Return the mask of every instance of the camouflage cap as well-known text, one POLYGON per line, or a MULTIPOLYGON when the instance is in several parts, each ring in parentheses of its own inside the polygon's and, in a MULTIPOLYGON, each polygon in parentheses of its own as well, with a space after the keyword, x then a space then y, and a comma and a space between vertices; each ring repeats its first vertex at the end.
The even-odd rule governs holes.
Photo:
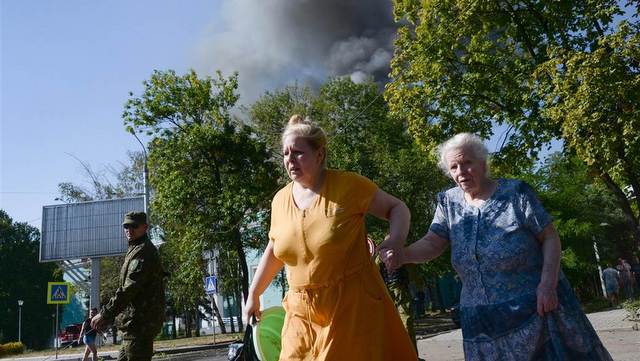
POLYGON ((126 224, 135 225, 147 224, 147 217, 145 212, 132 211, 132 212, 127 213, 124 218, 123 225, 128 225, 126 224))

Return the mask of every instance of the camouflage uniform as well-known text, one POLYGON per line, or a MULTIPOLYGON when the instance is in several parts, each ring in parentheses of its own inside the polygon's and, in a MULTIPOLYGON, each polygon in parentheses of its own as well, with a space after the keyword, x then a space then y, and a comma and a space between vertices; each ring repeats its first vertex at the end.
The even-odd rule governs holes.
POLYGON ((153 340, 160 331, 165 318, 164 273, 157 249, 150 241, 149 237, 145 234, 137 239, 130 241, 120 274, 120 286, 114 295, 101 311, 104 319, 111 323, 115 320, 119 330, 124 332, 124 343, 117 360, 123 361, 140 360, 151 360, 153 353, 153 340))
POLYGON ((415 333, 413 312, 411 307, 412 299, 409 289, 409 277, 406 265, 392 272, 388 272, 383 264, 379 263, 381 274, 384 280, 390 295, 394 302, 403 323, 417 352, 416 336, 415 333))

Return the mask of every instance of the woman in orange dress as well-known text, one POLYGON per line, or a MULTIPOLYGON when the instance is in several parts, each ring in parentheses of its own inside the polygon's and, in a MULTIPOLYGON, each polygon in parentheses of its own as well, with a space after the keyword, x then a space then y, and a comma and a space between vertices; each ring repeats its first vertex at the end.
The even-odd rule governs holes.
POLYGON ((243 312, 246 321, 253 315, 260 319, 260 306, 259 297, 285 264, 289 289, 283 301, 286 315, 282 332, 282 349, 279 360, 349 360, 354 361, 417 360, 417 355, 377 269, 368 252, 364 219, 367 213, 389 221, 389 234, 379 248, 399 249, 403 246, 408 232, 410 217, 409 210, 403 202, 379 189, 372 181, 355 173, 326 169, 326 137, 323 130, 310 120, 294 115, 282 135, 284 166, 292 181, 273 197, 269 241, 256 271, 243 312))

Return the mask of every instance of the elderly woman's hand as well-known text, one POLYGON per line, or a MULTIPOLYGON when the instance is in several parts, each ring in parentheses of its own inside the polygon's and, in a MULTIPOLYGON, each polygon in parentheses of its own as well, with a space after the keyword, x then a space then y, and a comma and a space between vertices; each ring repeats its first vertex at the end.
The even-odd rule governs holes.
POLYGON ((536 291, 537 297, 537 313, 541 316, 548 312, 554 311, 558 306, 557 285, 552 285, 545 282, 541 282, 538 286, 536 291))

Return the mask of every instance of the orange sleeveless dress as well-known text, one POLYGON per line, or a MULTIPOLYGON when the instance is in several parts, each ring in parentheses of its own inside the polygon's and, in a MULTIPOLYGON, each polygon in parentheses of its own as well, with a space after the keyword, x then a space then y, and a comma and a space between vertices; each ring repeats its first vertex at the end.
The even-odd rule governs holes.
POLYGON ((375 184, 366 178, 353 173, 327 169, 324 183, 320 193, 307 210, 299 210, 293 201, 292 182, 278 192, 272 202, 271 228, 268 236, 274 245, 274 255, 286 264, 289 289, 282 303, 286 313, 282 334, 282 348, 280 360, 313 360, 388 361, 418 360, 415 350, 384 284, 377 268, 368 253, 364 218, 370 203, 378 188, 375 184))

